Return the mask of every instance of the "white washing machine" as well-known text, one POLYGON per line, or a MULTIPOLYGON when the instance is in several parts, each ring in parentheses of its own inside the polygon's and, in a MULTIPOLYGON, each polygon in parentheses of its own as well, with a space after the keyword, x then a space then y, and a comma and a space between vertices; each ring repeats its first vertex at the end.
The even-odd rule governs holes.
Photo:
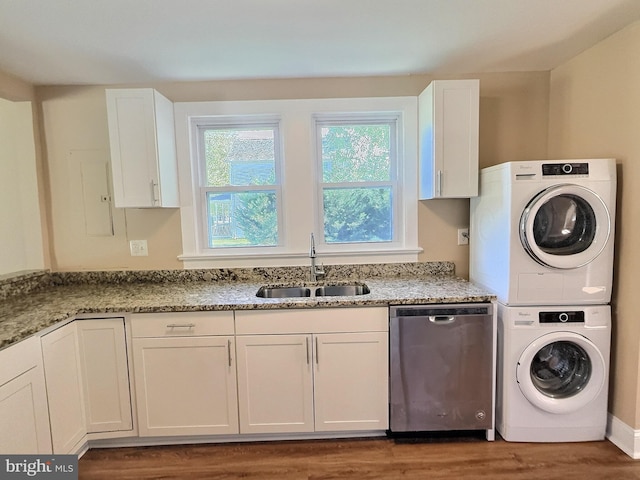
POLYGON ((480 175, 480 196, 471 199, 470 222, 470 280, 496 293, 499 302, 508 305, 541 305, 606 304, 610 302, 612 281, 616 190, 616 167, 614 159, 584 159, 510 162, 483 169, 480 175))
POLYGON ((525 442, 568 442, 601 440, 605 438, 607 415, 608 383, 610 344, 610 306, 510 307, 498 304, 498 382, 496 410, 496 428, 505 440, 525 442))

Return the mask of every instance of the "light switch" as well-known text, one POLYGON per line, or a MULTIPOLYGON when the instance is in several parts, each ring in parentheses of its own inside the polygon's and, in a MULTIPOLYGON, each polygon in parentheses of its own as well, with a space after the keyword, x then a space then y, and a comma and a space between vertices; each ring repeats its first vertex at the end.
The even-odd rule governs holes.
POLYGON ((148 256, 148 249, 146 240, 130 240, 130 248, 131 256, 148 256))

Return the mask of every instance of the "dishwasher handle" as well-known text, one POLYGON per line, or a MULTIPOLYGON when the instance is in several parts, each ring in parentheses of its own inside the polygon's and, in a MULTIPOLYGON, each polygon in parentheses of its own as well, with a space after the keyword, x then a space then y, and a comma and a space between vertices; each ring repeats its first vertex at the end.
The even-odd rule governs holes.
POLYGON ((454 322, 456 318, 455 316, 451 315, 452 316, 444 315, 432 315, 428 316, 428 318, 431 323, 443 325, 441 324, 450 324, 454 322))
POLYGON ((492 303, 478 303, 476 304, 442 304, 441 306, 427 305, 391 305, 389 311, 391 319, 407 317, 429 317, 453 316, 457 317, 474 316, 484 316, 493 314, 492 303))

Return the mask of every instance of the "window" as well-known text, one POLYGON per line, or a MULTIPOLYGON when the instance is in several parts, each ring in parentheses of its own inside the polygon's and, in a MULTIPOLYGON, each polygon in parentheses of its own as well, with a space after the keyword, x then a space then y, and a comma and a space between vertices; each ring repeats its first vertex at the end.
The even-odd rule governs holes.
POLYGON ((391 242, 398 239, 397 216, 394 212, 394 205, 401 204, 400 192, 397 186, 397 140, 397 117, 381 118, 373 115, 363 119, 353 118, 346 119, 318 117, 316 121, 316 141, 319 147, 317 157, 319 167, 320 217, 324 242, 328 244, 377 243, 391 242))
POLYGON ((309 265, 309 233, 315 234, 317 254, 323 264, 402 262, 416 261, 418 253, 417 190, 417 97, 380 97, 373 98, 311 99, 200 102, 176 102, 174 106, 181 201, 180 215, 183 253, 179 257, 187 268, 211 268, 309 265))
POLYGON ((200 179, 200 194, 202 213, 205 219, 202 223, 205 231, 201 233, 207 248, 215 249, 227 247, 263 247, 274 246, 280 244, 279 225, 280 186, 279 175, 279 129, 277 123, 254 123, 237 121, 198 125, 200 179))

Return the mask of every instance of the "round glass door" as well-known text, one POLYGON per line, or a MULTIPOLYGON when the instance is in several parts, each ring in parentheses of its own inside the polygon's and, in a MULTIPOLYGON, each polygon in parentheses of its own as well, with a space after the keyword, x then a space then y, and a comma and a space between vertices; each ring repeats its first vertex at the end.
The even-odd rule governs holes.
POLYGON ((530 374, 532 382, 539 392, 551 398, 566 398, 575 395, 584 389, 590 378, 592 368, 590 358, 582 347, 572 342, 564 341, 558 341, 546 345, 537 351, 532 360, 530 368, 530 374))
POLYGON ((579 409, 591 402, 600 392, 604 385, 606 374, 604 359, 594 344, 581 335, 568 332, 555 332, 539 338, 525 349, 518 363, 516 374, 518 383, 522 392, 529 401, 543 410, 554 413, 568 413, 579 409))
POLYGON ((575 185, 558 185, 542 191, 531 200, 523 212, 520 223, 520 236, 523 247, 536 262, 549 267, 563 269, 579 268, 594 260, 603 250, 610 234, 610 216, 605 204, 599 196, 587 188, 575 185))

